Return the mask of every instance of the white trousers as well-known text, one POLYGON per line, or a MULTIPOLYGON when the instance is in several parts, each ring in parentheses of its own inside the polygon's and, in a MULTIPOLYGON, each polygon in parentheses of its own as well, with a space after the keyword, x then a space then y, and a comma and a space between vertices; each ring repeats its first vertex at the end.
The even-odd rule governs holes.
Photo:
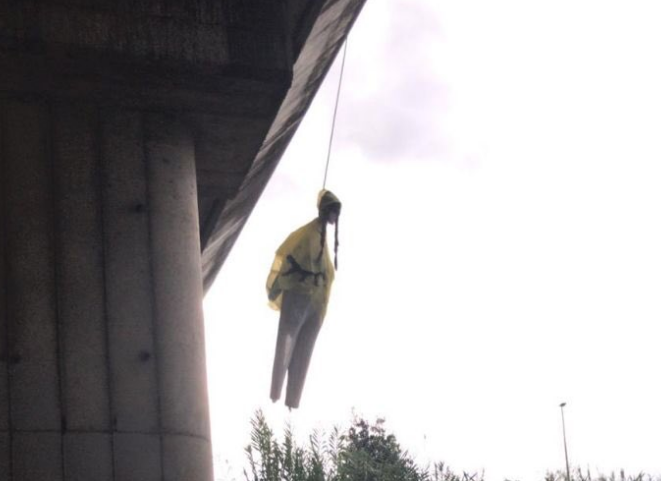
POLYGON ((285 404, 291 408, 298 408, 306 376, 314 346, 323 321, 319 307, 314 304, 307 295, 286 290, 283 295, 276 348, 275 352, 271 388, 271 398, 275 403, 280 397, 286 372, 288 376, 285 404))

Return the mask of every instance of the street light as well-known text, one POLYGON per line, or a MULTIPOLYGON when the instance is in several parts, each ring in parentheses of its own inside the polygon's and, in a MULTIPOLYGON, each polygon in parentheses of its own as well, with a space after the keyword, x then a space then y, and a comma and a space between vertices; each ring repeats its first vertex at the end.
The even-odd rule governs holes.
POLYGON ((571 481, 570 474, 570 470, 568 458, 567 446, 565 426, 564 411, 564 407, 566 406, 566 402, 562 402, 559 406, 560 406, 562 419, 563 437, 564 445, 564 450, 566 463, 567 481, 571 481))

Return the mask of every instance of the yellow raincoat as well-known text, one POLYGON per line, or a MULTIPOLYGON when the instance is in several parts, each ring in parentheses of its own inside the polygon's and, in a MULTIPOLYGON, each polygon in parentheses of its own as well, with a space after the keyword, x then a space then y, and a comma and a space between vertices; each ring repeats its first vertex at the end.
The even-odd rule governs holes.
POLYGON ((317 310, 325 314, 334 277, 334 269, 326 244, 321 259, 317 261, 318 255, 321 248, 321 236, 322 224, 318 218, 291 233, 277 251, 267 281, 267 291, 270 306, 276 310, 281 310, 283 291, 293 291, 308 295, 312 303, 316 304, 317 310))
MULTIPOLYGON (((318 218, 291 233, 278 249, 266 283, 269 305, 276 310, 280 310, 282 306, 282 297, 283 291, 293 291, 310 295, 310 301, 315 304, 323 318, 326 312, 335 273, 326 242, 321 260, 317 261, 321 247, 322 221, 318 218)), ((334 203, 340 204, 339 199, 329 191, 323 190, 319 193, 318 208, 321 210, 334 203)))

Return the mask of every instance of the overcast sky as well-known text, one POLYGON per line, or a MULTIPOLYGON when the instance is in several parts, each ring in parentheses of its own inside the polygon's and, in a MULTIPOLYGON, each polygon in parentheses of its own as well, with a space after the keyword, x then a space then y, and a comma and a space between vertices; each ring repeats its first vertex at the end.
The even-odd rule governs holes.
MULTIPOLYGON (((316 195, 321 186, 339 65, 335 65, 205 301, 214 449, 219 460, 228 460, 238 478, 253 412, 260 407, 277 430, 290 421, 302 440, 313 429, 348 424, 353 410, 369 418, 386 417, 386 425, 420 461, 443 460, 457 471, 485 469, 487 480, 541 481, 546 470, 564 468, 559 403, 565 401, 570 462, 575 466, 661 473, 661 384, 660 380, 661 262, 661 5, 656 1, 369 0, 351 34, 328 185, 343 201, 338 272, 328 314, 316 347, 300 409, 290 415, 282 403, 272 405, 268 397, 279 314, 267 307, 264 284, 276 248, 288 233, 315 216, 316 195)), ((216 474, 223 475, 228 467, 221 461, 216 474)))

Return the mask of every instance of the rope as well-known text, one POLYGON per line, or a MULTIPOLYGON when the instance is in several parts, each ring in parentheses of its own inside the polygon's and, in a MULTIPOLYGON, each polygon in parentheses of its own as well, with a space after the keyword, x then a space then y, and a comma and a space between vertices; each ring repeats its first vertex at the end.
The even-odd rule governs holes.
POLYGON ((335 102, 334 112, 333 117, 328 150, 325 170, 323 184, 323 189, 325 189, 330 161, 333 140, 336 121, 341 89, 346 58, 348 42, 348 37, 344 44, 344 49, 339 80, 338 85, 335 102))

